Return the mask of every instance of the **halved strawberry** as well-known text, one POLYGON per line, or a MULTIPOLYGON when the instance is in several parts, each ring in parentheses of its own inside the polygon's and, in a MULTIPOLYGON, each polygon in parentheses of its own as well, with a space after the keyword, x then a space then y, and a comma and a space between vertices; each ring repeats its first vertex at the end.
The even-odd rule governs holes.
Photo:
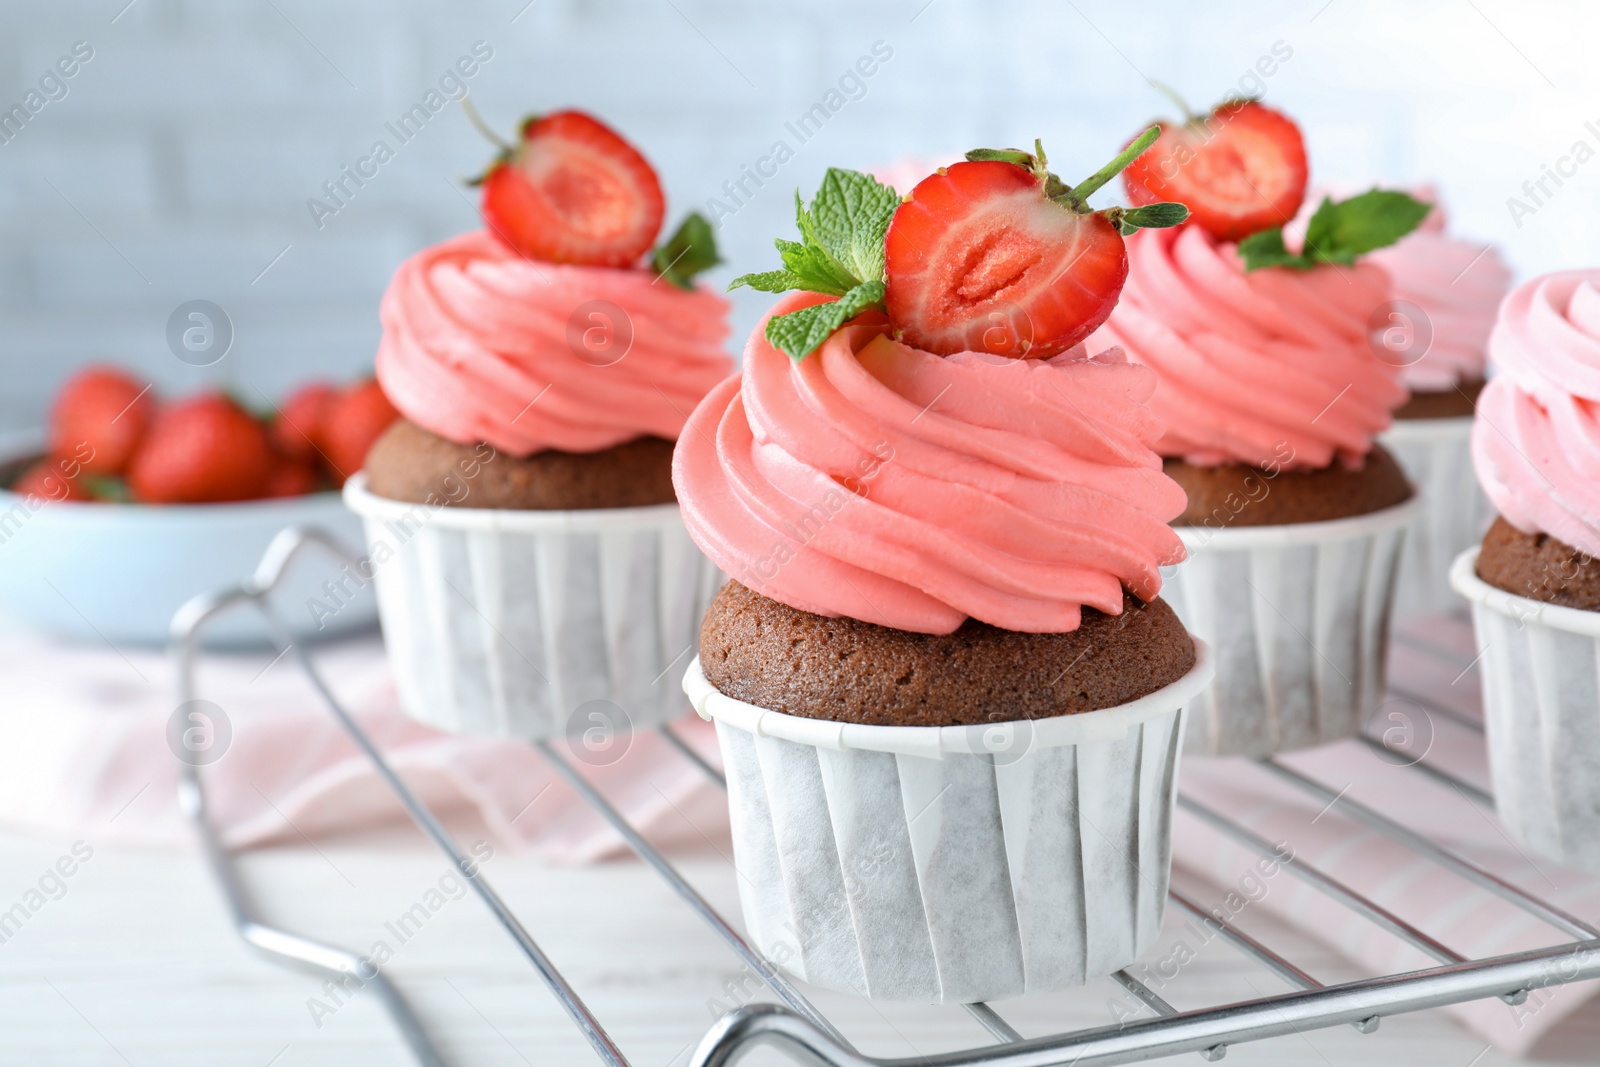
POLYGON ((1189 206, 1192 220, 1221 241, 1237 241, 1253 233, 1290 222, 1301 207, 1309 177, 1304 140, 1298 127, 1285 115, 1253 101, 1233 100, 1221 104, 1208 115, 1192 118, 1181 124, 1161 123, 1162 133, 1155 145, 1125 169, 1124 179, 1129 199, 1135 206, 1158 201, 1177 201, 1189 206))
POLYGON ((663 195, 657 176, 643 156, 615 132, 586 113, 562 111, 524 121, 520 145, 508 146, 482 179, 482 213, 489 230, 519 254, 542 261, 613 267, 631 267, 650 249, 660 229, 664 213, 663 195))
POLYGON ((52 454, 77 458, 86 474, 115 475, 123 472, 147 429, 156 407, 149 387, 114 366, 91 366, 73 375, 57 395, 50 413, 48 449, 52 454))
POLYGON ((1046 195, 1048 178, 1040 169, 992 159, 954 164, 921 181, 896 211, 885 240, 886 308, 899 336, 909 344, 941 355, 972 349, 1025 358, 1044 358, 1069 349, 1108 318, 1128 273, 1126 250, 1116 222, 1104 214, 1078 211, 1046 195))

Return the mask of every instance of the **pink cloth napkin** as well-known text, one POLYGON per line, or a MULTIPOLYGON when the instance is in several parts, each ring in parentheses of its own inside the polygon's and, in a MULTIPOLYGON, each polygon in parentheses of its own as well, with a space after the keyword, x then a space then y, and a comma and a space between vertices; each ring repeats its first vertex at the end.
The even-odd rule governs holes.
MULTIPOLYGON (((59 646, 26 636, 0 642, 0 667, 11 691, 0 712, 8 744, 0 753, 0 822, 84 836, 94 842, 188 846, 193 835, 175 805, 176 763, 165 736, 175 705, 172 665, 165 655, 59 646)), ((225 756, 205 771, 217 823, 233 846, 328 835, 404 818, 396 802, 313 695, 292 664, 259 655, 207 655, 200 676, 200 695, 222 707, 234 732, 225 756)), ((588 862, 621 852, 621 841, 528 745, 444 735, 401 716, 376 637, 329 646, 313 653, 324 674, 400 774, 437 810, 473 813, 498 841, 556 862, 588 862)), ((1382 837, 1245 761, 1187 759, 1179 783, 1185 793, 1234 817, 1271 841, 1291 840, 1298 859, 1332 874, 1468 958, 1560 943, 1563 935, 1382 837)), ((1432 836, 1588 922, 1600 919, 1600 878, 1566 871, 1515 846, 1492 818, 1454 792, 1352 741, 1284 759, 1303 773, 1432 836)), ((1178 814, 1174 881, 1207 908, 1223 906, 1247 932, 1257 911, 1271 914, 1320 939, 1376 975, 1434 965, 1432 960, 1285 873, 1243 884, 1257 857, 1189 815, 1178 814)), ((695 843, 727 848, 726 800, 685 757, 653 734, 637 736, 624 759, 584 771, 633 822, 660 844, 695 843)), ((1505 1052, 1535 1054, 1592 1015, 1596 983, 1537 990, 1521 1008, 1485 1000, 1447 1009, 1460 1023, 1505 1052)), ((1399 701, 1383 709, 1406 715, 1428 759, 1470 781, 1488 782, 1481 736, 1399 701)), ((1476 674, 1398 644, 1392 657, 1394 682, 1477 716, 1476 674)), ((1470 626, 1462 620, 1433 620, 1429 639, 1451 643, 1464 662, 1475 654, 1470 626)), ((674 725, 681 736, 716 763, 715 738, 709 726, 690 716, 674 725)), ((1263 996, 1282 987, 1262 973, 1263 996)))
MULTIPOLYGON (((91 842, 186 847, 195 839, 175 800, 179 765, 167 741, 168 721, 176 709, 174 665, 166 654, 58 644, 10 633, 0 644, 0 670, 9 691, 0 711, 0 823, 82 836, 91 842)), ((203 771, 214 822, 233 847, 327 835, 405 819, 404 811, 288 659, 272 662, 270 654, 206 655, 199 674, 198 695, 221 708, 233 735, 221 757, 203 771)), ((333 644, 312 653, 324 676, 398 772, 435 810, 473 813, 497 840, 558 863, 588 862, 622 852, 624 843, 531 746, 522 743, 445 735, 400 713, 377 636, 333 644)), ((641 829, 662 845, 727 838, 726 800, 685 757, 654 733, 635 735, 624 758, 603 767, 573 762, 641 829)), ((674 728, 714 764, 719 762, 713 730, 691 713, 674 728)))

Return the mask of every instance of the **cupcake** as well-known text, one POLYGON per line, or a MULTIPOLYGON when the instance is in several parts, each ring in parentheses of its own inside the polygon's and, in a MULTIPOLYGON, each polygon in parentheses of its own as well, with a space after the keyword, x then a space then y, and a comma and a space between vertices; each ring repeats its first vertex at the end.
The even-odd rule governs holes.
POLYGON ((1470 600, 1479 644, 1493 792, 1500 817, 1517 840, 1562 863, 1600 873, 1600 693, 1595 682, 1600 665, 1600 441, 1594 406, 1600 403, 1600 270, 1551 273, 1518 286, 1504 301, 1488 347, 1497 372, 1480 395, 1472 438, 1473 460, 1484 490, 1498 514, 1480 546, 1462 553, 1451 570, 1452 585, 1470 600))
POLYGON ((1479 541, 1493 516, 1472 470, 1469 446, 1473 407, 1485 383, 1486 345, 1497 307, 1510 285, 1510 271, 1493 248, 1448 234, 1444 210, 1432 189, 1421 189, 1417 196, 1434 205, 1418 230, 1390 247, 1372 252, 1369 261, 1387 270, 1392 280, 1391 303, 1375 321, 1375 337, 1398 367, 1411 398, 1394 413, 1395 424, 1379 437, 1419 489, 1423 504, 1407 535, 1400 566, 1395 613, 1401 617, 1438 613, 1460 604, 1447 582, 1450 564, 1459 553, 1479 541))
POLYGON ((1487 343, 1499 303, 1510 288, 1510 271, 1495 248, 1448 234, 1446 211, 1431 186, 1416 190, 1417 197, 1431 207, 1418 229, 1389 247, 1374 250, 1368 261, 1388 271, 1398 312, 1418 311, 1414 324, 1403 315, 1382 325, 1396 328, 1380 337, 1411 393, 1410 400, 1394 413, 1397 420, 1430 420, 1472 417, 1474 404, 1486 381, 1487 343))
POLYGON ((922 180, 905 200, 867 175, 831 169, 798 224, 804 242, 779 241, 785 268, 737 281, 785 295, 747 343, 742 376, 719 385, 696 410, 674 453, 674 480, 691 536, 730 578, 709 609, 684 686, 700 714, 714 720, 728 776, 734 854, 747 930, 764 956, 805 981, 880 999, 969 1003, 1076 985, 1131 963, 1159 932, 1169 873, 1171 806, 1186 700, 1206 682, 1207 654, 1160 599, 1161 567, 1183 553, 1168 523, 1185 504, 1151 447, 1162 430, 1146 406, 1155 376, 1112 350, 1090 354, 1080 342, 1114 303, 1126 269, 1119 227, 1181 219, 1183 209, 1093 212, 1084 201, 1111 173, 1068 190, 1035 153, 983 150, 922 180))
POLYGON ((587 739, 659 724, 687 709, 664 675, 692 653, 700 617, 720 578, 687 537, 671 485, 671 450, 694 406, 734 369, 724 345, 728 303, 692 280, 717 261, 709 225, 693 214, 667 243, 652 250, 664 213, 656 174, 630 144, 588 115, 568 111, 530 120, 482 180, 485 227, 414 254, 399 267, 382 303, 377 378, 402 417, 372 446, 363 474, 346 485, 346 502, 365 517, 382 624, 402 705, 409 714, 446 730, 540 740, 562 732, 587 739))
POLYGON ((1394 572, 1403 534, 1414 510, 1412 487, 1392 455, 1374 441, 1408 395, 1396 369, 1368 344, 1367 319, 1389 298, 1390 280, 1382 269, 1357 257, 1406 234, 1419 222, 1427 207, 1398 192, 1373 191, 1338 203, 1326 199, 1313 216, 1301 249, 1289 249, 1276 223, 1293 218, 1305 190, 1306 161, 1299 131, 1287 117, 1253 102, 1234 101, 1201 118, 1163 128, 1162 139, 1125 176, 1135 204, 1159 197, 1184 200, 1194 214, 1185 227, 1137 234, 1129 242, 1130 275, 1121 300, 1094 342, 1120 347, 1159 378, 1149 406, 1167 427, 1156 448, 1189 500, 1177 521, 1189 558, 1171 577, 1167 595, 1190 630, 1218 649, 1215 681, 1195 705, 1187 740, 1191 753, 1260 756, 1354 736, 1381 699, 1394 572))

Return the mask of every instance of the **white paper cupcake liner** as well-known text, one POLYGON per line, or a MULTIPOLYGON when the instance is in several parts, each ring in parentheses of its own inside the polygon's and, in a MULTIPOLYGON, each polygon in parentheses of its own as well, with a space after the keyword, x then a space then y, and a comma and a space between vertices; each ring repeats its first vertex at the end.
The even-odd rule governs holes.
POLYGON ((1380 702, 1384 688, 1389 623, 1396 567, 1406 529, 1419 507, 1416 499, 1367 515, 1323 522, 1219 529, 1178 527, 1189 556, 1166 580, 1161 591, 1189 630, 1214 648, 1216 674, 1209 687, 1192 701, 1185 750, 1192 754, 1258 756, 1314 746, 1356 735, 1380 702))
POLYGON ((1172 811, 1184 705, 1210 678, 1210 652, 1197 640, 1198 663, 1185 677, 1156 692, 1116 708, 1046 719, 967 727, 889 727, 856 725, 784 715, 729 698, 710 686, 695 659, 682 683, 700 715, 715 720, 727 774, 735 863, 747 931, 762 955, 804 981, 875 998, 940 1003, 983 1001, 1080 985, 1132 963, 1159 933, 1170 875, 1172 811))
POLYGON ((1600 873, 1600 614, 1527 599, 1489 585, 1476 575, 1477 547, 1459 555, 1449 575, 1454 588, 1471 601, 1480 659, 1492 787, 1500 819, 1515 838, 1544 855, 1572 867, 1600 873))
POLYGON ((346 483, 345 500, 364 520, 384 637, 402 708, 413 717, 446 731, 537 740, 593 726, 613 732, 657 726, 688 711, 672 668, 694 656, 703 612, 724 579, 688 537, 677 506, 551 511, 439 507, 388 500, 369 493, 360 474, 346 483))
POLYGON ((1442 613, 1459 608, 1461 602, 1450 586, 1450 565, 1461 552, 1479 543, 1493 518, 1493 510, 1476 477, 1470 454, 1471 417, 1440 419, 1399 420, 1379 438, 1418 489, 1422 505, 1407 534, 1399 568, 1395 607, 1396 618, 1442 613))

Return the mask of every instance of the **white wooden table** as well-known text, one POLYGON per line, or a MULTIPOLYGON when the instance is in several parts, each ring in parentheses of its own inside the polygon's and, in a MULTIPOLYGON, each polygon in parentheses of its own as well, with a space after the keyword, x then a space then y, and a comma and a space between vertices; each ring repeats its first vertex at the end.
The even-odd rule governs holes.
MULTIPOLYGON (((292 1067, 409 1064, 409 1056, 370 990, 333 1000, 314 979, 258 959, 237 940, 199 853, 99 849, 67 882, 64 896, 49 900, 0 946, 0 1065, 133 1065, 137 1067, 292 1067)), ((448 899, 401 943, 388 926, 435 888, 448 866, 409 824, 360 837, 259 851, 244 860, 244 871, 266 916, 363 953, 382 939, 395 951, 385 970, 413 1003, 451 1065, 593 1064, 588 1048, 524 960, 474 897, 448 899)), ((484 870, 638 1067, 681 1065, 712 1019, 711 1003, 771 999, 656 876, 631 859, 581 869, 548 867, 498 849, 484 870)), ((1228 1049, 1227 1062, 1324 1067, 1399 1065, 1488 1067, 1511 1062, 1436 1013, 1386 1019, 1373 1037, 1343 1027, 1228 1049)), ((868 1003, 808 988, 815 1001, 865 1053, 911 1057, 981 1043, 986 1035, 960 1010, 868 1003)), ((1209 945, 1168 990, 1179 1009, 1279 992, 1275 981, 1219 941, 1209 945)), ((1104 980, 1076 993, 1007 1002, 1005 1017, 1027 1036, 1114 1022, 1108 1003, 1117 988, 1104 980)), ((0 832, 0 910, 20 898, 72 843, 0 832)), ((1360 977, 1355 968, 1295 932, 1257 916, 1255 931, 1328 982, 1360 977)), ((715 847, 675 856, 687 876, 724 914, 738 915, 734 874, 715 847)), ((1560 1058, 1571 1063, 1600 1063, 1600 1018, 1560 1058)), ((763 1050, 747 1063, 787 1062, 763 1050)))

